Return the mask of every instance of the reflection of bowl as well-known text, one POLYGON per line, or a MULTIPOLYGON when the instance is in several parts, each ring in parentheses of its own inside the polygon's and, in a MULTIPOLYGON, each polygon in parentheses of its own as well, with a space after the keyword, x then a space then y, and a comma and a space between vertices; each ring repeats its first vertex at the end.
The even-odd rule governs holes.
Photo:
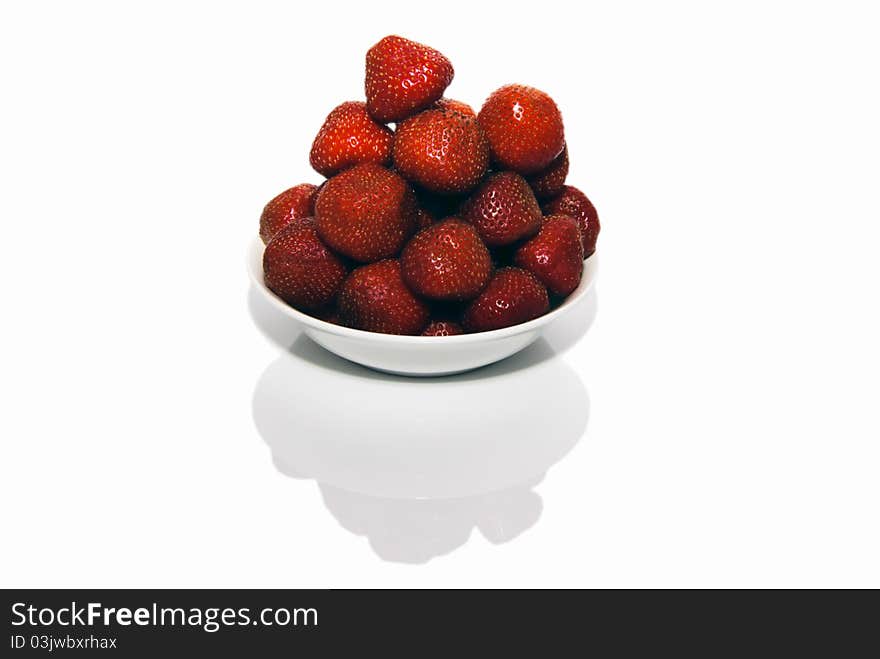
POLYGON ((419 564, 452 551, 466 543, 475 528, 491 543, 509 542, 538 521, 544 504, 532 489, 552 466, 564 457, 583 436, 589 415, 589 399, 580 378, 542 339, 511 358, 476 372, 443 378, 426 378, 417 382, 371 371, 333 356, 300 334, 291 347, 266 369, 258 381, 253 398, 253 416, 260 435, 269 446, 276 469, 293 478, 317 480, 326 508, 349 532, 366 537, 374 551, 384 560, 419 564))
POLYGON ((398 374, 424 376, 458 373, 496 362, 521 350, 536 340, 549 325, 561 321, 584 299, 595 278, 597 259, 595 254, 587 260, 580 285, 558 308, 534 320, 510 327, 486 332, 449 337, 401 336, 369 332, 343 327, 320 320, 292 308, 268 289, 264 282, 262 266, 263 243, 255 238, 248 254, 248 269, 256 289, 274 306, 285 314, 301 323, 306 334, 324 348, 344 358, 375 369, 398 374))
POLYGON ((542 341, 510 359, 475 373, 413 382, 402 378, 371 372, 327 354, 302 335, 262 375, 254 392, 253 409, 257 430, 270 447, 275 463, 283 473, 314 479, 323 484, 376 497, 416 499, 459 498, 507 489, 539 477, 574 446, 585 430, 589 409, 587 394, 577 374, 542 341))

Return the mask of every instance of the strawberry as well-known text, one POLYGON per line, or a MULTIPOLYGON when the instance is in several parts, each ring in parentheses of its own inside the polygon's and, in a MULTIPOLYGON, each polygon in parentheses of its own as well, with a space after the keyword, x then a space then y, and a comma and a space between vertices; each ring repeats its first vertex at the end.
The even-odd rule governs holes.
POLYGON ((554 196, 560 193, 563 189, 569 169, 569 160, 567 147, 564 147, 562 153, 545 169, 526 178, 538 198, 546 198, 554 196))
POLYGON ((442 97, 443 92, 453 79, 454 71, 449 60, 433 48, 396 36, 387 36, 368 50, 366 57, 365 91, 367 111, 378 121, 385 123, 399 121, 429 106, 442 97))
POLYGON ((544 204, 543 210, 546 215, 560 214, 567 215, 574 218, 577 222, 581 233, 585 257, 590 256, 595 250, 600 227, 597 211, 585 194, 573 186, 564 186, 560 194, 544 204))
POLYGON ((373 120, 367 112, 365 102, 344 102, 330 112, 314 140, 310 154, 310 163, 315 170, 326 177, 330 177, 354 165, 365 162, 374 162, 385 165, 390 164, 392 144, 394 139, 391 129, 373 120))
POLYGON ((564 132, 561 114, 551 97, 538 89, 521 85, 507 85, 497 90, 487 99, 479 113, 478 118, 490 142, 493 158, 502 168, 516 171, 523 174, 533 174, 549 166, 562 150, 564 143, 564 132))
POLYGON ((430 106, 432 109, 451 110, 475 119, 477 118, 477 114, 470 105, 460 101, 443 97, 430 106))
POLYGON ((398 124, 393 147, 393 159, 395 167, 405 178, 432 192, 451 194, 466 192, 476 187, 486 172, 489 162, 489 145, 477 121, 456 111, 435 109, 422 112, 406 119, 398 124))
POLYGON ((542 219, 541 211, 534 194, 525 179, 513 172, 502 172, 491 176, 482 184, 462 208, 462 217, 473 224, 486 244, 492 247, 503 246, 534 235, 539 231, 542 219))
POLYGON ((460 325, 453 321, 439 320, 435 320, 431 322, 421 334, 423 336, 449 336, 460 335, 464 333, 464 331, 460 325))
POLYGON ((319 240, 313 218, 300 218, 294 220, 276 234, 266 247, 263 257, 264 279, 267 287, 293 307, 308 311, 320 310, 333 302, 347 274, 345 264, 319 240))
POLYGON ((488 331, 518 324, 531 320, 544 314, 549 310, 549 300, 546 289, 534 275, 519 268, 511 267, 499 269, 491 280, 486 288, 466 309, 462 317, 462 327, 469 332, 477 332, 488 331))
POLYGON ((416 228, 417 205, 414 193, 401 177, 376 163, 361 163, 329 179, 316 200, 315 211, 318 232, 322 240, 334 250, 357 261, 371 262, 396 255, 416 228))
POLYGON ((417 335, 423 330, 429 320, 429 307, 413 295, 405 285, 401 276, 401 267, 398 260, 388 259, 360 267, 354 270, 343 283, 338 302, 339 317, 342 324, 358 329, 380 333, 417 335))
POLYGON ((489 252, 472 225, 455 218, 448 218, 421 231, 405 246, 400 259, 403 279, 407 286, 417 294, 430 299, 462 301, 476 297, 489 281, 492 265, 489 252))
POLYGON ((580 282, 583 269, 583 247, 579 228, 575 219, 565 215, 552 215, 545 218, 539 234, 518 248, 514 260, 515 264, 533 274, 554 294, 564 296, 572 292, 580 282))
POLYGON ((311 217, 314 213, 314 200, 318 188, 311 184, 300 184, 281 193, 268 202, 261 214, 259 234, 264 244, 268 244, 272 237, 293 220, 305 217, 311 217))

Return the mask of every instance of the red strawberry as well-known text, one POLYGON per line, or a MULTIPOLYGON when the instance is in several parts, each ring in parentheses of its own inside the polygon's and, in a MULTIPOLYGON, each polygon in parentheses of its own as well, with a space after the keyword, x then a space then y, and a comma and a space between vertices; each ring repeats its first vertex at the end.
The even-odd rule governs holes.
POLYGON ((293 307, 304 310, 318 310, 330 304, 335 298, 346 276, 346 269, 342 261, 319 240, 313 218, 301 218, 293 221, 275 235, 266 247, 263 257, 264 279, 267 287, 293 307))
POLYGON ((521 246, 517 251, 514 259, 516 265, 531 272, 554 294, 564 296, 572 292, 578 285, 582 276, 584 255, 580 231, 575 219, 565 215, 553 215, 545 218, 539 234, 521 246))
POLYGON ((460 335, 464 333, 464 331, 459 324, 452 321, 438 320, 430 322, 430 323, 421 335, 424 336, 449 336, 460 335))
POLYGON ((559 214, 567 215, 574 218, 577 222, 581 233, 585 257, 590 256, 595 250, 600 227, 600 223, 596 209, 584 193, 572 186, 564 186, 561 194, 546 202, 543 207, 544 213, 548 215, 559 214))
POLYGON ((384 123, 399 121, 429 106, 440 98, 454 77, 454 70, 449 60, 439 52, 427 46, 396 36, 387 36, 367 51, 365 86, 367 111, 377 120, 384 123))
POLYGON ((538 198, 546 198, 554 196, 560 193, 563 189, 569 169, 569 160, 567 147, 564 147, 562 153, 545 169, 526 178, 538 198))
POLYGON ((432 109, 451 110, 475 119, 477 118, 477 114, 470 105, 460 101, 443 97, 434 103, 431 107, 432 109))
POLYGON ((462 301, 476 297, 489 281, 492 269, 491 256, 473 226, 456 218, 448 218, 419 232, 404 248, 400 259, 404 283, 416 293, 429 299, 462 301))
POLYGON ((489 177, 463 206, 462 211, 463 218, 472 223, 486 244, 492 247, 507 245, 536 234, 540 228, 542 219, 541 211, 534 194, 525 179, 513 172, 502 172, 489 177))
POLYGON ((467 332, 479 332, 493 330, 518 324, 531 320, 544 314, 549 310, 549 301, 546 289, 535 276, 528 271, 511 267, 498 270, 485 289, 466 309, 462 318, 462 325, 467 332))
POLYGON ((354 165, 365 162, 374 162, 385 165, 390 163, 393 140, 393 132, 388 127, 378 123, 367 113, 365 103, 359 102, 345 102, 330 112, 312 144, 310 155, 310 163, 315 170, 326 177, 330 177, 354 165))
POLYGON ((339 295, 338 306, 340 321, 347 326, 373 332, 416 335, 422 331, 429 319, 429 307, 412 294, 402 280, 400 262, 394 258, 363 266, 354 270, 345 281, 339 295))
POLYGON ((478 115, 479 120, 490 142, 494 160, 504 168, 527 174, 535 173, 549 166, 562 150, 564 143, 564 132, 561 114, 551 97, 538 89, 521 85, 507 85, 497 90, 487 99, 478 115))
POLYGON ((325 243, 338 252, 360 262, 370 262, 396 255, 415 229, 417 209, 415 195, 404 180, 398 175, 375 163, 364 163, 340 173, 328 181, 317 198, 315 210, 318 234, 325 243))
POLYGON ((300 184, 281 193, 267 203, 260 217, 260 228, 259 233, 265 245, 281 230, 296 218, 311 217, 314 213, 314 203, 317 187, 311 184, 300 184))
POLYGON ((444 193, 462 193, 473 189, 483 177, 489 165, 489 144, 476 120, 453 110, 427 110, 398 123, 393 149, 394 167, 406 178, 433 192, 444 193))

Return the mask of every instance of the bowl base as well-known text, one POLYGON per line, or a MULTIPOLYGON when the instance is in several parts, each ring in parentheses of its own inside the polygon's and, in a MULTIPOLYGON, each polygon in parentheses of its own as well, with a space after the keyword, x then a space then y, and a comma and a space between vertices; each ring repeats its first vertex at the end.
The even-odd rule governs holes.
POLYGON ((363 346, 340 337, 318 332, 311 328, 305 328, 306 335, 324 349, 344 359, 375 371, 399 376, 425 378, 447 376, 468 372, 503 360, 517 353, 538 339, 539 333, 535 331, 498 340, 485 345, 481 344, 469 346, 452 354, 444 353, 437 356, 415 346, 403 356, 394 353, 384 354, 374 346, 363 346))

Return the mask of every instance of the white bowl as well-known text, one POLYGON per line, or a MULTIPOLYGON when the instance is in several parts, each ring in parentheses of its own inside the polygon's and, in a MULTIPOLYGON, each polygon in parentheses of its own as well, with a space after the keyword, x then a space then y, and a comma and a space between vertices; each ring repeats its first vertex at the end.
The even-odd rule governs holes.
POLYGON ((324 348, 341 357, 379 371, 408 376, 437 376, 464 372, 499 361, 514 354, 534 342, 551 323, 561 322, 585 297, 595 279, 597 267, 596 254, 585 260, 583 277, 578 287, 559 307, 540 317, 522 324, 487 332, 441 337, 403 336, 370 332, 344 327, 323 321, 292 308, 267 288, 264 281, 262 262, 264 246, 260 238, 255 238, 248 252, 248 270, 256 289, 275 307, 287 316, 301 324, 306 335, 324 348))

